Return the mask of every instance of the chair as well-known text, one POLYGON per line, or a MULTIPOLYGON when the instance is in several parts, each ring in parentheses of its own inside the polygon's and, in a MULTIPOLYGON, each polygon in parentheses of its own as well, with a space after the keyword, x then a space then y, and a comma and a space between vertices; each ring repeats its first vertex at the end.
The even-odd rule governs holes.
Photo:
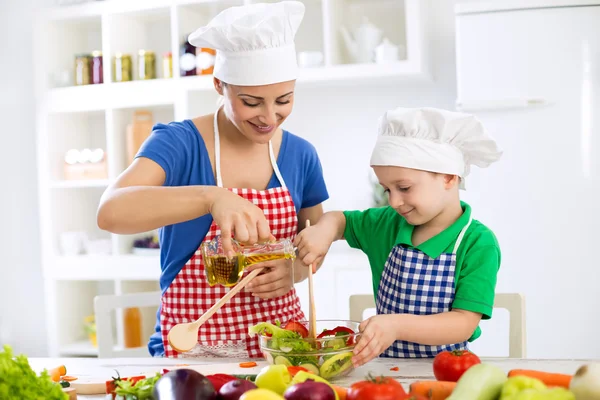
MULTIPOLYGON (((506 309, 509 313, 509 358, 526 358, 526 331, 525 302, 524 295, 517 293, 498 293, 495 297, 494 308, 499 308, 506 309)), ((350 319, 354 321, 362 321, 364 311, 376 307, 373 295, 364 295, 351 295, 349 301, 350 315, 350 319)))
POLYGON ((118 295, 101 295, 95 297, 94 302, 98 351, 98 358, 131 357, 135 358, 142 357, 151 357, 146 346, 126 349, 116 347, 113 341, 113 320, 110 315, 113 310, 122 309, 133 307, 140 307, 159 306, 161 301, 161 291, 151 292, 137 293, 118 295))

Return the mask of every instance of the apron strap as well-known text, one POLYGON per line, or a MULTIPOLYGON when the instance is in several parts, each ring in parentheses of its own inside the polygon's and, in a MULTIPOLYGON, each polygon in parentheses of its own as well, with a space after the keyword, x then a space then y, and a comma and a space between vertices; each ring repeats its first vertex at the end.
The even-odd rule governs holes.
MULTIPOLYGON (((213 122, 214 130, 215 152, 215 160, 217 187, 223 187, 221 172, 220 161, 220 136, 218 126, 218 115, 220 108, 214 113, 214 124, 213 122)), ((279 181, 282 188, 287 190, 287 187, 280 171, 277 164, 274 154, 272 143, 273 142, 269 141, 269 155, 271 164, 274 172, 279 181)))
POLYGON ((219 110, 218 108, 214 115, 214 121, 213 128, 214 126, 215 158, 216 175, 217 181, 217 187, 223 187, 220 164, 220 137, 218 127, 218 114, 219 110))
POLYGON ((458 237, 453 250, 453 254, 456 254, 459 247, 466 232, 470 225, 472 221, 472 215, 471 215, 467 224, 463 228, 460 233, 458 237))

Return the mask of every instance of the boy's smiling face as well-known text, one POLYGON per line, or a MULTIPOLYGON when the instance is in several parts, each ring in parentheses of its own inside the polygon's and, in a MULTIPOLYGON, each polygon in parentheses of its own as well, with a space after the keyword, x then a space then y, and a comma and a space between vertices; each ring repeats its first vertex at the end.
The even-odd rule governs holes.
POLYGON ((380 183, 389 195, 389 204, 412 225, 416 226, 426 224, 440 214, 456 197, 460 178, 454 175, 440 174, 426 171, 394 166, 374 166, 373 169, 380 183))

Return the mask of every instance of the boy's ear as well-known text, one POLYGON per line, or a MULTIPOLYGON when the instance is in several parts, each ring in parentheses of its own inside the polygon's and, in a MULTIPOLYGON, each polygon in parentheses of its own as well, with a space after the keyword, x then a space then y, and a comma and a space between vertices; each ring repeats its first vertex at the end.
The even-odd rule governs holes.
POLYGON ((454 185, 458 186, 460 182, 460 177, 456 175, 445 174, 444 177, 445 188, 448 189, 452 188, 454 185))

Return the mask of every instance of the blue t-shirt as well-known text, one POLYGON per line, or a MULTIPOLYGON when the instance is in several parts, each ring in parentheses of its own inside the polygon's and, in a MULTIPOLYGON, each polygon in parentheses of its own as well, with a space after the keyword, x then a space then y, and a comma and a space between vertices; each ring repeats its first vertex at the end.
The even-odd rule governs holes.
MULTIPOLYGON (((212 167, 204 140, 192 120, 155 125, 152 133, 142 146, 136 157, 150 158, 162 167, 166 175, 164 186, 216 185, 212 167)), ((324 181, 321 164, 314 146, 305 140, 284 130, 277 162, 280 171, 291 194, 297 212, 301 209, 315 206, 328 199, 329 195, 324 181)), ((196 251, 207 234, 213 217, 209 214, 193 220, 163 227, 159 231, 161 258, 160 288, 163 294, 179 272, 196 251)), ((160 356, 165 354, 160 331, 160 307, 157 316, 156 332, 151 336, 148 346, 151 355, 160 356)), ((282 186, 274 173, 267 188, 273 188, 282 186)))

